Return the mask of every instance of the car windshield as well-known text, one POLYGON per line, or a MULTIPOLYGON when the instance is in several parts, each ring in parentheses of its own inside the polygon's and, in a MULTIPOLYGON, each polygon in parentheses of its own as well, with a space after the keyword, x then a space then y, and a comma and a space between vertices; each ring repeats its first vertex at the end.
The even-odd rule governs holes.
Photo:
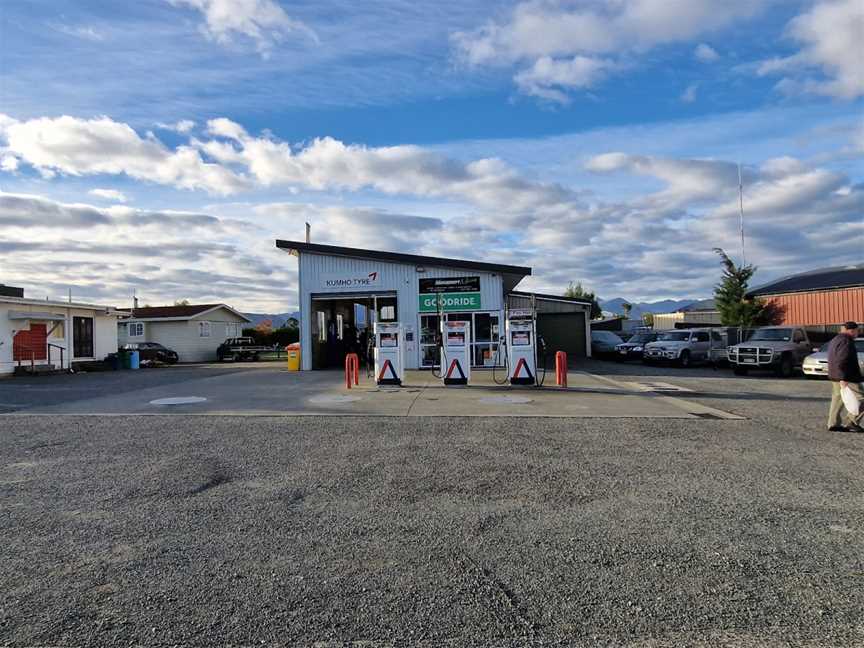
POLYGON ((649 334, 636 334, 628 341, 631 343, 644 343, 648 342, 652 340, 652 336, 649 334))
POLYGON ((689 340, 690 334, 689 332, 668 332, 660 335, 657 341, 685 341, 689 340))
POLYGON ((757 330, 749 340, 752 341, 790 341, 792 336, 792 329, 764 329, 762 330, 757 330))

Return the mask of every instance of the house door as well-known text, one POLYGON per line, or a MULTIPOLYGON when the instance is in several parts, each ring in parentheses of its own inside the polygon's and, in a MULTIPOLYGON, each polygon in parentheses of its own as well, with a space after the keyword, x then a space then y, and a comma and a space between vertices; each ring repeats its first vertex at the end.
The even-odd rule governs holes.
POLYGON ((75 358, 89 358, 93 357, 94 349, 93 318, 75 316, 73 319, 73 354, 75 358))
POLYGON ((17 332, 13 339, 13 360, 16 361, 28 362, 32 360, 43 360, 47 359, 47 338, 48 336, 46 324, 30 324, 29 330, 22 330, 17 332))

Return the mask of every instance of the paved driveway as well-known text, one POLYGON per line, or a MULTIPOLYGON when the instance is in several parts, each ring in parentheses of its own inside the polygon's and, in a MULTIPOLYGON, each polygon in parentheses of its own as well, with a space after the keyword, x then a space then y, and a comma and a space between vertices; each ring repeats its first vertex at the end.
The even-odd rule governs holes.
POLYGON ((617 418, 736 418, 733 414, 683 397, 689 390, 654 380, 620 380, 584 371, 570 372, 568 390, 555 388, 551 373, 544 388, 514 388, 497 385, 491 371, 474 371, 471 387, 444 387, 430 372, 408 371, 403 388, 377 388, 372 380, 364 376, 359 387, 346 389, 342 372, 289 372, 280 365, 256 364, 212 365, 5 380, 0 383, 0 406, 8 412, 35 414, 82 414, 115 415, 141 414, 284 415, 481 416, 519 416, 617 418), (177 399, 194 401, 178 403, 177 399))

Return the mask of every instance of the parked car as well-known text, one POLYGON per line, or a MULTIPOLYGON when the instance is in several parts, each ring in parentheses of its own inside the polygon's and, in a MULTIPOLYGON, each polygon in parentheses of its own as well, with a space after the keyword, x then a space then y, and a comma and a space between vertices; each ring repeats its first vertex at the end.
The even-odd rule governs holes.
MULTIPOLYGON (((828 373, 828 363, 827 356, 828 344, 826 343, 816 352, 805 357, 802 366, 803 373, 809 378, 814 378, 827 377, 828 373)), ((864 337, 855 339, 855 345, 858 355, 858 359, 862 372, 864 372, 864 337)))
POLYGON ((616 354, 615 359, 621 361, 635 359, 642 359, 644 351, 644 346, 649 343, 656 341, 658 334, 653 332, 637 332, 629 339, 623 343, 616 346, 616 354))
POLYGON ((138 350, 140 363, 145 366, 156 363, 173 364, 177 363, 179 359, 179 355, 175 351, 155 342, 141 342, 137 343, 129 343, 122 346, 119 350, 129 351, 138 350))
POLYGON ((221 362, 228 358, 238 361, 250 360, 257 361, 261 353, 267 353, 273 350, 271 347, 257 344, 252 337, 240 337, 226 339, 217 349, 217 359, 221 362))
POLYGON ((729 361, 736 375, 746 375, 751 370, 770 370, 780 377, 791 377, 796 368, 802 367, 804 359, 814 351, 804 328, 795 327, 771 326, 756 329, 747 341, 729 347, 729 361))
POLYGON ((643 353, 643 362, 649 363, 656 362, 675 362, 684 368, 700 362, 711 362, 718 363, 725 360, 727 344, 724 337, 719 331, 711 329, 687 329, 683 330, 672 330, 659 333, 657 340, 645 345, 643 353))
POLYGON ((597 356, 610 355, 614 354, 618 345, 624 342, 618 335, 610 331, 600 330, 591 330, 591 347, 592 355, 597 356))

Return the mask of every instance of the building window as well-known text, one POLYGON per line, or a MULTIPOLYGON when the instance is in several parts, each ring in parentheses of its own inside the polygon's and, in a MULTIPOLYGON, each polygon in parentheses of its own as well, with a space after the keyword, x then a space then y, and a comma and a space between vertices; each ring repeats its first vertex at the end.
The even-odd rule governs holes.
POLYGON ((211 337, 211 323, 208 321, 203 321, 198 323, 199 333, 199 337, 206 338, 211 337))
POLYGON ((226 323, 226 337, 239 337, 242 335, 241 324, 239 323, 226 323))
POLYGON ((318 337, 319 342, 327 342, 327 331, 326 316, 325 312, 321 311, 317 311, 318 337))
POLYGON ((73 319, 73 353, 75 358, 91 358, 94 354, 94 335, 93 318, 75 316, 73 319))
POLYGON ((133 322, 128 324, 128 337, 143 337, 144 333, 144 324, 141 322, 133 322))

